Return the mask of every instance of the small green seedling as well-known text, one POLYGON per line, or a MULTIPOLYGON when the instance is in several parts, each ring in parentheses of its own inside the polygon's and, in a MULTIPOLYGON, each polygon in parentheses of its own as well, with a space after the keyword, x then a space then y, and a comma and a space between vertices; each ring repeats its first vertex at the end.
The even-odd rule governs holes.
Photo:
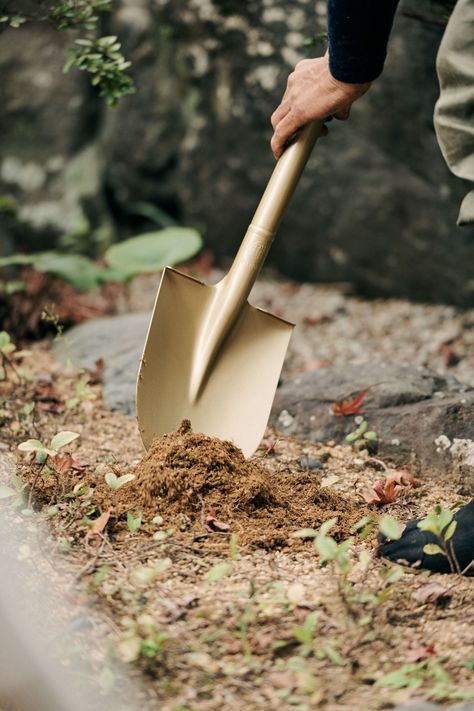
POLYGON ((131 533, 135 533, 140 527, 142 523, 142 516, 140 512, 135 518, 132 512, 128 510, 127 515, 127 524, 128 528, 131 533))
POLYGON ((23 357, 29 355, 29 351, 18 351, 16 345, 12 342, 9 334, 5 331, 0 331, 0 381, 7 379, 9 370, 15 374, 19 381, 21 381, 26 377, 25 374, 20 372, 15 365, 15 360, 23 357))
POLYGON ((50 444, 48 445, 43 444, 40 440, 34 439, 30 439, 17 445, 19 450, 25 452, 35 453, 36 462, 40 464, 44 464, 48 457, 53 457, 57 456, 60 449, 69 444, 80 436, 79 433, 68 431, 61 431, 52 438, 50 444))
POLYGON ((426 555, 441 555, 447 558, 452 572, 461 572, 460 567, 455 555, 454 550, 450 542, 455 532, 458 523, 453 519, 453 511, 449 509, 444 509, 440 506, 436 506, 425 518, 419 521, 417 525, 420 530, 430 532, 438 539, 439 543, 429 543, 424 546, 423 550, 426 555))
POLYGON ((67 399, 65 405, 67 409, 71 410, 76 408, 80 403, 96 399, 96 395, 90 387, 87 378, 79 378, 74 385, 75 395, 74 397, 67 399))
POLYGON ((354 431, 347 435, 345 439, 357 449, 373 449, 378 438, 376 433, 374 431, 368 430, 368 422, 361 416, 355 417, 355 422, 358 426, 354 431))
POLYGON ((135 474, 125 474, 119 477, 113 472, 106 473, 104 478, 106 483, 113 490, 117 490, 129 482, 135 479, 135 474))

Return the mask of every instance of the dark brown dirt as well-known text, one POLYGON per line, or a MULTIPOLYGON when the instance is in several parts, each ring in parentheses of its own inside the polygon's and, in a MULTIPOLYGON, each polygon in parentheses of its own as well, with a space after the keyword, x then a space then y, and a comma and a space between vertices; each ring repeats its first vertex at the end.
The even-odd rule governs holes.
POLYGON ((217 536, 223 533, 208 531, 205 518, 213 511, 217 519, 229 525, 229 533, 236 532, 241 543, 270 548, 291 545, 290 534, 300 528, 317 527, 330 517, 338 517, 333 533, 339 540, 347 537, 353 524, 364 514, 364 507, 328 489, 321 488, 318 473, 303 471, 292 472, 284 471, 276 472, 265 469, 255 459, 247 461, 240 450, 231 443, 193 432, 188 421, 184 421, 178 431, 156 439, 135 471, 136 479, 132 484, 118 491, 115 504, 124 509, 133 509, 141 512, 145 521, 160 513, 167 525, 176 525, 197 535, 206 534, 217 536))

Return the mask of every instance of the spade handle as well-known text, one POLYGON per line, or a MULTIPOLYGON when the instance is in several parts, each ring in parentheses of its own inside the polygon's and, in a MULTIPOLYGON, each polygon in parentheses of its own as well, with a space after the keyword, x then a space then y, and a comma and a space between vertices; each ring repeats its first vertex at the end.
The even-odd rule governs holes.
POLYGON ((265 259, 283 215, 285 209, 293 193, 315 143, 322 130, 323 121, 317 120, 306 125, 299 133, 296 138, 285 150, 276 165, 230 270, 226 278, 227 282, 237 280, 242 297, 246 299, 265 259))

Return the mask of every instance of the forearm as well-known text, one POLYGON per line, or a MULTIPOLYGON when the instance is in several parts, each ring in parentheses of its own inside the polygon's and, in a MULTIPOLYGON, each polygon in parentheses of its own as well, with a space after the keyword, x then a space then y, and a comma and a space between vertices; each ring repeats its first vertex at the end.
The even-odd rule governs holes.
POLYGON ((399 0, 328 0, 328 28, 329 66, 332 76, 339 81, 350 83, 362 83, 371 82, 381 74, 386 56, 386 49, 395 13, 399 0))

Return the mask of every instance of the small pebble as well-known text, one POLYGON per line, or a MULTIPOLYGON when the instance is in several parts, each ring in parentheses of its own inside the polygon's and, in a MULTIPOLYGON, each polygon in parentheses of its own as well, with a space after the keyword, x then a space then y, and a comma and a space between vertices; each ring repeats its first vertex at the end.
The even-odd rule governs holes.
POLYGON ((321 468, 322 466, 321 462, 311 457, 304 456, 300 458, 299 463, 302 469, 306 469, 310 470, 317 469, 321 468))

